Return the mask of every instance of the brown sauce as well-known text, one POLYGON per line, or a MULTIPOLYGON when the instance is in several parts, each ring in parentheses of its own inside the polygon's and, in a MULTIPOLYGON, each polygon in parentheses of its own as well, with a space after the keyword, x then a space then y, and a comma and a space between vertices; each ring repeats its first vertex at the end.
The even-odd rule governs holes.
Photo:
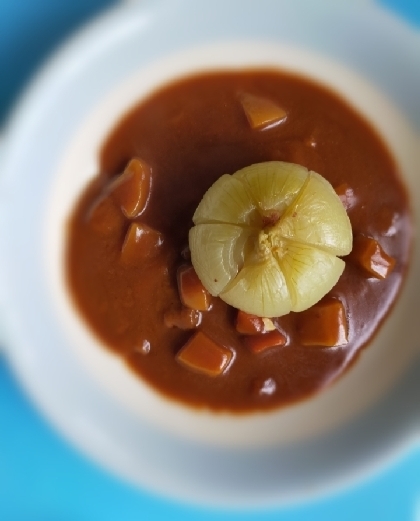
POLYGON ((217 72, 188 78, 162 88, 127 114, 109 136, 102 149, 98 176, 84 192, 71 217, 68 234, 67 269, 69 288, 80 313, 105 346, 123 358, 138 375, 163 394, 190 405, 239 412, 278 407, 310 396, 343 374, 371 339, 390 310, 400 288, 408 263, 411 235, 407 196, 391 156, 372 128, 349 106, 329 90, 302 78, 274 71, 217 72), (194 211, 206 190, 218 177, 254 163, 277 160, 299 163, 322 174, 334 187, 346 183, 355 193, 348 212, 355 236, 361 233, 375 239, 396 262, 393 271, 383 280, 373 278, 349 261, 340 280, 330 293, 344 304, 348 322, 348 343, 340 347, 301 346, 296 335, 298 314, 292 313, 273 321, 288 337, 286 345, 267 350, 257 355, 249 351, 233 325, 236 311, 215 297, 211 311, 204 312, 200 330, 233 352, 234 358, 225 374, 214 378, 189 370, 177 361, 175 355, 194 332, 165 327, 163 317, 168 308, 179 304, 175 270, 185 261, 181 253, 187 245, 194 211), (114 230, 104 235, 94 232, 89 221, 89 213, 110 179, 121 173, 129 159, 139 157, 152 167, 152 190, 146 211, 137 219, 163 234, 164 246, 159 256, 135 266, 125 266, 120 261, 121 247, 130 222, 119 216, 114 230), (250 128, 238 98, 242 91, 273 100, 285 109, 288 118, 284 123, 263 131, 250 128))

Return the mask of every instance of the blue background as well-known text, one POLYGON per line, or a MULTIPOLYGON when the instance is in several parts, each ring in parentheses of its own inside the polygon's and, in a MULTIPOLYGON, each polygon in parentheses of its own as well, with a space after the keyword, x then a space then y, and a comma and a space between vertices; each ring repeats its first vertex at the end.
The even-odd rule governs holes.
MULTIPOLYGON (((420 449, 412 450, 379 474, 341 493, 312 502, 275 510, 247 512, 210 511, 166 500, 132 488, 106 473, 65 443, 37 413, 20 390, 5 363, 0 356, 0 520, 9 521, 111 520, 115 521, 180 519, 185 520, 251 520, 268 521, 337 520, 420 521, 420 449)), ((111 0, 0 0, 0 128, 22 89, 40 64, 68 34, 97 13, 115 3, 111 0)), ((381 0, 381 4, 420 29, 420 0, 381 0)))

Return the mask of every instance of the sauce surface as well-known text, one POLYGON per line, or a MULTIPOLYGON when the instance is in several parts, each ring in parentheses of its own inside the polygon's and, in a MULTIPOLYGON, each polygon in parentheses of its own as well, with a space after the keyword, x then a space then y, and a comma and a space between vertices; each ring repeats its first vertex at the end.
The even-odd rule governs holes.
POLYGON ((195 406, 240 412, 277 407, 308 397, 331 383, 349 367, 372 337, 391 308, 400 288, 408 263, 411 235, 407 196, 391 156, 372 128, 348 105, 328 89, 302 78, 275 71, 243 71, 214 73, 190 77, 167 86, 156 92, 126 115, 108 137, 101 151, 99 173, 82 195, 69 222, 66 267, 70 292, 81 315, 106 347, 125 359, 136 373, 164 395, 195 406), (232 351, 234 360, 223 375, 213 378, 191 371, 176 360, 176 354, 194 332, 164 326, 164 312, 180 304, 176 276, 177 268, 183 263, 194 212, 204 193, 222 174, 231 173, 250 164, 274 160, 298 163, 321 174, 335 187, 344 183, 351 187, 352 197, 348 211, 354 235, 361 234, 374 238, 396 262, 393 271, 383 280, 371 277, 349 260, 338 283, 329 294, 343 302, 348 322, 348 344, 338 347, 301 346, 297 336, 299 314, 292 313, 273 321, 288 338, 286 345, 272 348, 257 355, 249 351, 234 326, 236 310, 215 297, 210 311, 205 312, 199 328, 214 341, 232 351), (132 157, 139 157, 151 166, 152 172, 151 196, 145 211, 137 220, 159 231, 164 236, 164 245, 160 254, 135 266, 126 266, 120 262, 121 248, 130 223, 122 214, 115 217, 114 224, 106 234, 96 232, 90 221, 91 210, 102 196, 111 179, 121 173, 132 157), (288 113, 285 122, 268 129, 251 129, 238 98, 244 92, 267 98, 280 105, 288 113))

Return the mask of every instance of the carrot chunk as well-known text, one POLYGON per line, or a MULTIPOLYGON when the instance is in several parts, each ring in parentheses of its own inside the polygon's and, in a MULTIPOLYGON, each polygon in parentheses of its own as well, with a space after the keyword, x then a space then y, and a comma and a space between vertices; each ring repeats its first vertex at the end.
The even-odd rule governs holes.
POLYGON ((240 97, 240 101, 251 128, 260 130, 274 126, 285 120, 287 116, 286 111, 280 106, 274 102, 268 99, 247 93, 243 93, 240 97))
POLYGON ((199 310, 183 307, 179 309, 170 309, 164 313, 164 323, 167 328, 171 328, 175 327, 184 330, 194 329, 200 325, 202 318, 202 314, 199 310))
POLYGON ((125 219, 121 211, 115 203, 110 197, 104 197, 102 196, 94 202, 87 215, 87 222, 92 230, 100 235, 109 235, 120 231, 123 227, 125 219))
POLYGON ((193 267, 184 265, 179 268, 177 276, 178 280, 178 288, 181 300, 184 306, 201 311, 206 311, 210 309, 211 305, 211 295, 205 288, 198 277, 193 267))
POLYGON ((126 217, 131 218, 138 217, 145 209, 150 196, 151 184, 151 169, 147 163, 134 157, 127 165, 123 173, 112 182, 109 187, 109 191, 116 202, 121 208, 126 217))
POLYGON ((353 262, 363 269, 369 274, 375 278, 384 279, 390 274, 394 267, 396 262, 394 258, 388 255, 382 248, 378 242, 374 239, 363 235, 359 235, 354 239, 352 252, 349 257, 353 262))
POLYGON ((144 224, 135 222, 131 224, 127 232, 121 251, 121 261, 127 265, 135 265, 147 259, 156 256, 164 240, 162 234, 144 224))
POLYGON ((203 332, 199 331, 181 348, 176 357, 179 362, 189 368, 197 372, 205 374, 213 377, 221 375, 229 365, 233 357, 232 351, 223 346, 219 345, 209 338, 203 332))
POLYGON ((348 325, 345 310, 343 305, 337 298, 325 298, 307 310, 299 313, 297 328, 300 341, 302 345, 309 346, 322 346, 329 347, 345 345, 348 341, 348 325))
POLYGON ((281 332, 277 330, 274 330, 264 334, 259 334, 248 336, 244 338, 244 342, 246 346, 252 353, 257 354, 261 353, 265 351, 270 348, 278 346, 282 346, 286 344, 287 340, 286 336, 281 332))
POLYGON ((252 335, 264 332, 264 323, 262 318, 255 315, 249 314, 243 311, 239 310, 236 317, 235 327, 238 333, 248 335, 252 335))
POLYGON ((271 319, 263 318, 245 312, 239 309, 236 316, 235 327, 238 333, 247 335, 251 335, 260 333, 264 333, 276 329, 271 319))
POLYGON ((342 203, 346 210, 347 210, 353 206, 355 202, 355 197, 353 189, 346 183, 343 183, 336 187, 335 186, 335 191, 339 197, 342 203))

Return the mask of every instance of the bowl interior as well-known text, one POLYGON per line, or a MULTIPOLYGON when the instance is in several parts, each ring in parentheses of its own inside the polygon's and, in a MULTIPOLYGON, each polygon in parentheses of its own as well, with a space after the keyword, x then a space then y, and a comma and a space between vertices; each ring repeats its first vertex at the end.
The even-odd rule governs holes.
MULTIPOLYGON (((88 182, 97 172, 100 147, 109 132, 125 113, 140 100, 161 86, 176 78, 202 71, 228 69, 271 68, 295 72, 325 84, 338 93, 375 126, 395 158, 412 195, 413 207, 417 208, 416 177, 417 150, 415 134, 403 117, 387 99, 367 82, 354 73, 320 55, 291 47, 242 41, 230 44, 216 44, 172 54, 134 73, 99 101, 77 128, 61 155, 49 194, 45 220, 45 250, 48 254, 45 260, 51 286, 53 306, 72 348, 80 361, 106 390, 137 414, 171 432, 206 443, 239 446, 256 446, 291 442, 325 432, 345 422, 374 402, 401 374, 415 355, 417 349, 414 332, 415 316, 409 282, 397 306, 372 344, 362 355, 353 368, 336 383, 312 399, 269 413, 251 414, 241 417, 193 410, 165 399, 153 391, 133 374, 118 358, 108 352, 90 332, 72 306, 65 285, 63 253, 66 239, 65 226, 75 201, 88 182)), ((417 275, 415 258, 408 276, 411 282, 417 275)))

